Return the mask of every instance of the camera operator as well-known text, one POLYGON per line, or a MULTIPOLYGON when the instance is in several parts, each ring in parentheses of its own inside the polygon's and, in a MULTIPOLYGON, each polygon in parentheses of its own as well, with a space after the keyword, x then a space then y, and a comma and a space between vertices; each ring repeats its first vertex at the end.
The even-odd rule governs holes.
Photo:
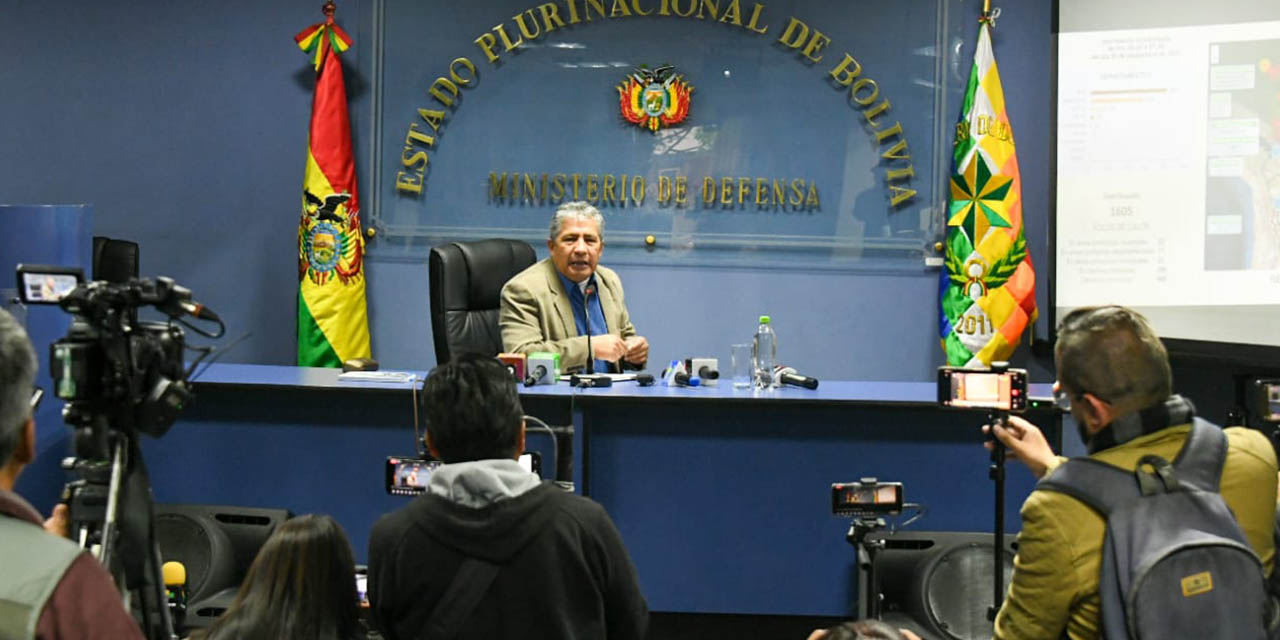
MULTIPOLYGON (((1195 409, 1188 400, 1172 394, 1171 369, 1165 349, 1142 315, 1121 306, 1079 308, 1066 316, 1059 327, 1055 355, 1058 381, 1054 393, 1060 402, 1069 401, 1070 411, 1092 458, 1126 470, 1134 469, 1142 457, 1151 453, 1172 461, 1187 439, 1195 409)), ((1084 503, 1064 493, 1041 489, 1032 492, 1021 509, 1022 525, 1011 585, 994 625, 996 638, 1095 638, 1100 636, 1099 580, 1105 523, 1100 515, 1084 503)), ((1243 428, 1225 429, 1228 445, 1219 491, 1268 573, 1273 566, 1277 463, 1272 447, 1263 433, 1243 428)), ((1066 460, 1055 456, 1038 427, 1013 415, 1005 426, 984 427, 1006 446, 1009 456, 1022 461, 1040 478, 1066 460)))
POLYGON ((123 606, 122 599, 108 574, 93 557, 65 538, 67 523, 66 506, 59 506, 42 530, 40 517, 30 504, 12 490, 20 473, 35 457, 36 445, 34 410, 41 392, 33 386, 37 366, 34 350, 25 332, 7 312, 0 310, 0 501, 0 631, 0 637, 53 639, 106 638, 118 639, 143 638, 138 627, 123 606))

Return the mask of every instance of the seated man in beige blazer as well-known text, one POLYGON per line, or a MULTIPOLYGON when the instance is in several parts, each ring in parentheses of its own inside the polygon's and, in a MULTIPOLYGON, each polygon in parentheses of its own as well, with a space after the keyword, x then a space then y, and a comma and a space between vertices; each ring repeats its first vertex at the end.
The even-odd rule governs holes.
POLYGON ((648 357, 648 341, 637 334, 626 309, 622 285, 615 271, 597 265, 603 248, 603 217, 595 207, 583 202, 566 202, 558 208, 551 221, 548 245, 550 257, 534 264, 509 280, 501 292, 500 326, 505 351, 520 353, 543 351, 560 353, 563 371, 579 371, 585 369, 588 357, 586 336, 590 333, 596 372, 619 371, 621 367, 643 369, 648 357))

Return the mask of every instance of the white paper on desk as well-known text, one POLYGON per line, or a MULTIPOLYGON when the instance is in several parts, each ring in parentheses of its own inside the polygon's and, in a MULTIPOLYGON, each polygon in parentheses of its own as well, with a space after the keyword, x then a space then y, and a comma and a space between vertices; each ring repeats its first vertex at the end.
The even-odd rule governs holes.
POLYGON ((339 374, 338 380, 348 382, 402 383, 407 383, 414 380, 415 374, 411 372, 401 371, 351 371, 339 374))

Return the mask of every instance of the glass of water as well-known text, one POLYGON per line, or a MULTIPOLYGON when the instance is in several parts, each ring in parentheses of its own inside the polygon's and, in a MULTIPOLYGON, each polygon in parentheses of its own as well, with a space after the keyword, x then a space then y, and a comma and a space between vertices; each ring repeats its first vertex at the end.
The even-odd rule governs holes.
POLYGON ((732 383, 734 388, 748 388, 752 385, 753 362, 753 355, 752 344, 748 343, 731 344, 731 361, 732 383))

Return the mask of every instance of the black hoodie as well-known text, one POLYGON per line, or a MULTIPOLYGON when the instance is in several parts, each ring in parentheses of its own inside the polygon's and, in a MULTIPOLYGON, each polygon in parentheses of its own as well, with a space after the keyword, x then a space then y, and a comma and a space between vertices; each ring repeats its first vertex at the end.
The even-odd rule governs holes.
POLYGON ((477 508, 459 505, 432 494, 420 496, 403 509, 381 517, 371 532, 369 555, 369 593, 374 624, 387 640, 415 640, 423 632, 436 602, 440 600, 465 556, 500 565, 500 572, 458 634, 459 639, 523 639, 642 640, 647 630, 648 613, 632 564, 616 528, 601 505, 547 483, 515 497, 477 508))

